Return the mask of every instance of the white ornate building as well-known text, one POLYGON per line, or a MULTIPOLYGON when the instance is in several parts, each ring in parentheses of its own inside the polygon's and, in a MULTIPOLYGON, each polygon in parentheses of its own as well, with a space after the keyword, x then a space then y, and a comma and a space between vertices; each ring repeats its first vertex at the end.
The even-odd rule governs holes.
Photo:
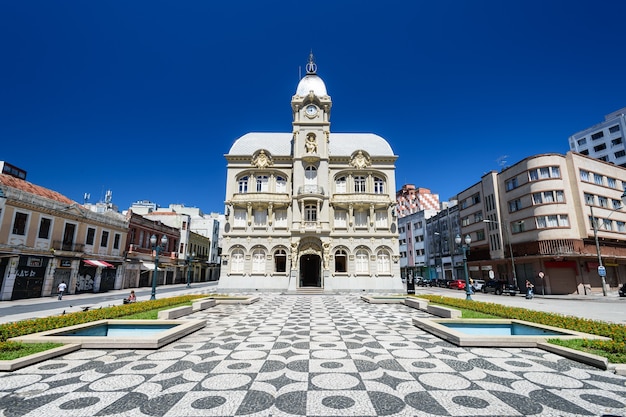
POLYGON ((291 133, 249 133, 236 140, 227 155, 226 217, 219 288, 223 290, 346 291, 401 291, 403 287, 400 276, 397 220, 394 215, 395 195, 395 162, 397 158, 387 141, 375 134, 359 133, 330 133, 330 120, 332 101, 321 78, 316 74, 316 65, 311 54, 306 75, 301 79, 291 100, 293 120, 291 133))

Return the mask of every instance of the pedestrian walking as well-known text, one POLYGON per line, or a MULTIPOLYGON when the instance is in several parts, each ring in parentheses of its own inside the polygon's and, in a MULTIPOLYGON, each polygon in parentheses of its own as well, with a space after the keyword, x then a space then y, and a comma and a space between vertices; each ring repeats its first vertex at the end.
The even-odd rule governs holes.
POLYGON ((67 288, 67 286, 63 280, 59 285, 58 288, 58 300, 62 300, 62 297, 67 288))
POLYGON ((526 280, 526 298, 528 299, 532 299, 534 295, 534 294, 533 290, 534 286, 529 280, 526 280))

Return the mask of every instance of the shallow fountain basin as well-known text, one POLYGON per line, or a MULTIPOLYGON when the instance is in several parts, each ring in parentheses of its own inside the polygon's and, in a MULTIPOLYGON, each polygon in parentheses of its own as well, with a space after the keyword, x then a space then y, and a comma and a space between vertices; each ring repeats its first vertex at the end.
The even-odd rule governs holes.
POLYGON ((51 342, 69 344, 80 344, 82 348, 112 348, 135 349, 157 349, 205 326, 206 320, 101 320, 18 337, 11 340, 21 341, 27 343, 42 343, 51 342))
POLYGON ((550 339, 589 339, 610 340, 605 337, 558 328, 519 320, 507 319, 440 319, 414 318, 412 324, 432 334, 459 346, 480 347, 536 347, 538 343, 543 343, 550 339))

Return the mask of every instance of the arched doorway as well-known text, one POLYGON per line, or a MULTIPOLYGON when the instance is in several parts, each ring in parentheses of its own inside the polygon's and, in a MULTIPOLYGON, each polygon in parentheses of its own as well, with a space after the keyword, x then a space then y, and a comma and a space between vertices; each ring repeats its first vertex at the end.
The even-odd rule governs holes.
POLYGON ((321 287, 321 256, 314 254, 305 254, 300 257, 300 287, 321 287))

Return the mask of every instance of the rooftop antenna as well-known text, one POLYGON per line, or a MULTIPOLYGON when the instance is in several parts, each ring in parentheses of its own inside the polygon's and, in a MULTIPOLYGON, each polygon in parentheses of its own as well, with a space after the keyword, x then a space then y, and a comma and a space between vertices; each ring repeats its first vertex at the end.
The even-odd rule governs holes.
POLYGON ((503 170, 506 166, 507 161, 506 160, 508 157, 508 155, 505 155, 498 157, 497 160, 496 160, 499 166, 500 170, 503 170))

